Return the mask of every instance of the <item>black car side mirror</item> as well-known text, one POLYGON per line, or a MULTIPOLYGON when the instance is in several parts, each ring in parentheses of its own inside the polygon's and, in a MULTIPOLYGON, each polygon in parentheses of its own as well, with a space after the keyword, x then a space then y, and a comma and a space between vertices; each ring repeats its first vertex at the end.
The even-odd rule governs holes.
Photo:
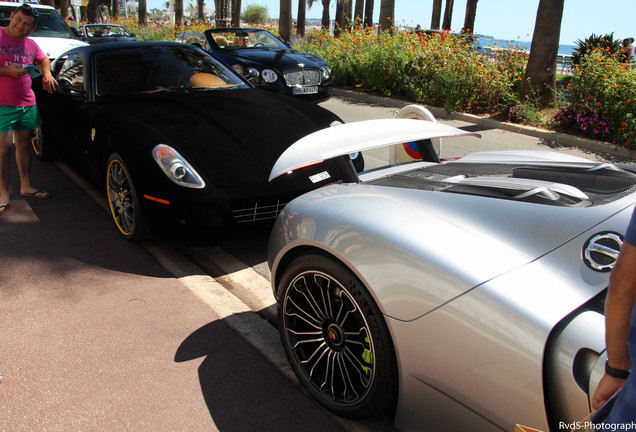
POLYGON ((283 43, 290 49, 292 48, 292 46, 291 42, 287 41, 283 43))

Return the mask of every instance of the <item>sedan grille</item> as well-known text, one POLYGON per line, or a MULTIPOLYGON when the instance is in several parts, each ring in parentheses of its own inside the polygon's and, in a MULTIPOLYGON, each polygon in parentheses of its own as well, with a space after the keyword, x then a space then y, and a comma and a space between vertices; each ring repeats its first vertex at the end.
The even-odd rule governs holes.
POLYGON ((319 85, 321 81, 321 74, 320 70, 316 69, 299 69, 297 70, 289 70, 284 72, 284 76, 287 86, 292 87, 298 86, 313 85, 319 85))
POLYGON ((238 223, 255 222, 265 220, 275 219, 279 214, 286 204, 277 200, 276 203, 254 203, 248 207, 232 210, 232 215, 234 222, 238 223))

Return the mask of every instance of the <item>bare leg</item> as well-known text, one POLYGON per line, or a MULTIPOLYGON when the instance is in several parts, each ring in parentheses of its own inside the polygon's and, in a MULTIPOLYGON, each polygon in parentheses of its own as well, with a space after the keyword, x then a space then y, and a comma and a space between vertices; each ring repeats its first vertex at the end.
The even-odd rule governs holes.
POLYGON ((9 197, 9 164, 13 141, 13 132, 4 132, 0 134, 0 205, 8 205, 10 200, 9 197))
POLYGON ((34 131, 14 130, 14 138, 16 149, 16 162, 18 169, 20 180, 20 194, 33 194, 37 189, 32 186, 30 178, 31 156, 30 150, 31 140, 34 131))

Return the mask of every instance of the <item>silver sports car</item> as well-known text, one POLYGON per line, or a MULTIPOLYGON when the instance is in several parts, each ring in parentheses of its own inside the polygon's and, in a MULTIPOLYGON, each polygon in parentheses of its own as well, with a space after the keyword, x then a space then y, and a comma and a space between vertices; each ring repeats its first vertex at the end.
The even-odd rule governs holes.
POLYGON ((269 266, 278 307, 281 339, 294 372, 311 396, 334 414, 355 419, 387 411, 393 415, 395 426, 402 431, 512 431, 516 424, 557 432, 590 412, 590 397, 602 374, 605 359, 604 326, 604 300, 610 271, 617 257, 636 199, 636 174, 627 167, 591 162, 585 159, 548 152, 497 152, 472 154, 455 161, 439 161, 436 139, 474 134, 433 122, 409 119, 388 119, 352 123, 316 132, 296 142, 283 153, 272 170, 271 178, 283 176, 299 167, 333 158, 350 167, 346 179, 300 196, 288 204, 275 223, 269 244, 269 266), (423 159, 356 173, 347 154, 387 146, 405 147, 404 143, 417 150, 423 159))

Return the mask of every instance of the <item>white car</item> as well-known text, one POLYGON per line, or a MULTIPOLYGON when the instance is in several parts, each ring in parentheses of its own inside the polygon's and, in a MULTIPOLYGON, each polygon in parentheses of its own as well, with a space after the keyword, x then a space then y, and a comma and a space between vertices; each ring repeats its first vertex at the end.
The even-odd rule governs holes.
MULTIPOLYGON (((86 45, 84 41, 79 40, 77 36, 57 11, 56 9, 51 6, 29 3, 31 7, 37 10, 39 14, 37 26, 35 30, 30 36, 40 47, 49 59, 53 60, 66 51, 78 46, 86 45)), ((4 27, 8 25, 11 13, 21 4, 20 2, 0 1, 0 26, 4 27)))

